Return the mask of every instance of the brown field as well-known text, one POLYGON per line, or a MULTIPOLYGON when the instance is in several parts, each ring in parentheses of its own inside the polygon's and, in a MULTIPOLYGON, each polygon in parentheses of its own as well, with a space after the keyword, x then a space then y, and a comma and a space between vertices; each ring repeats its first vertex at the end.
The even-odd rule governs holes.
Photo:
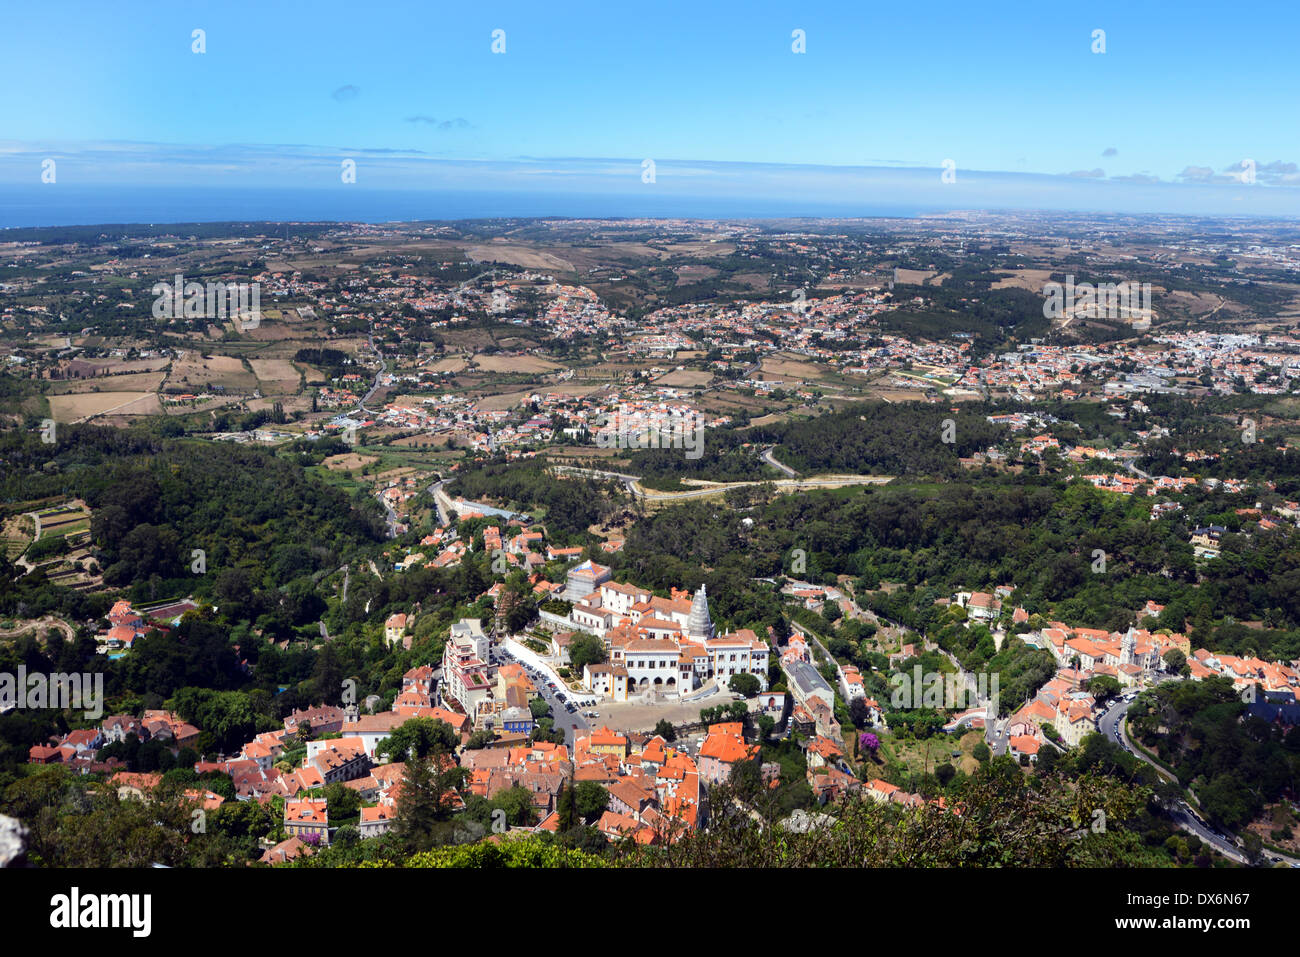
POLYGON ((606 384, 597 383, 576 384, 571 380, 567 382, 542 385, 533 390, 542 395, 552 394, 578 397, 592 394, 606 388, 606 384))
POLYGON ((707 371, 691 370, 683 369, 670 372, 654 380, 654 384, 669 387, 693 387, 706 385, 714 378, 713 373, 707 371))
POLYGON ((230 321, 225 322, 225 328, 238 332, 246 338, 261 342, 281 341, 301 338, 303 330, 299 328, 292 328, 281 322, 272 322, 267 320, 264 313, 259 325, 253 328, 248 328, 230 321))
POLYGON ((499 345, 489 330, 478 328, 454 327, 440 327, 439 332, 448 351, 456 350, 471 353, 488 346, 499 345))
POLYGON ((696 281, 715 277, 719 274, 717 269, 708 266, 691 264, 678 267, 675 271, 679 279, 685 282, 696 281))
POLYGON ((181 358, 174 361, 167 380, 167 385, 188 386, 192 392, 215 384, 224 386, 231 391, 251 392, 258 388, 257 377, 246 369, 238 357, 219 355, 205 356, 196 351, 189 351, 181 358))
POLYGON ((776 358, 763 360, 760 367, 764 377, 793 378, 817 378, 825 374, 827 370, 817 365, 804 361, 776 358))
POLYGON ((391 441, 392 446, 408 448, 439 448, 445 446, 454 437, 451 432, 435 434, 418 434, 391 441))
POLYGON ((937 276, 937 271, 933 270, 914 270, 899 268, 895 270, 895 276, 896 282, 903 284, 916 285, 924 285, 929 280, 937 276))
POLYGON ((437 362, 425 367, 425 371, 433 373, 458 373, 464 370, 467 366, 467 361, 462 357, 451 357, 442 359, 437 362))
POLYGON ((789 420, 794 417, 789 413, 773 413, 771 414, 757 417, 750 420, 750 427, 758 427, 775 424, 789 420))
POLYGON ((294 364, 286 359, 250 359, 249 363, 252 367, 264 394, 277 393, 296 393, 299 385, 299 373, 294 364))
POLYGON ((358 470, 378 460, 378 456, 368 456, 356 453, 346 453, 327 457, 322 463, 326 468, 332 471, 351 471, 358 470))
POLYGON ((159 389, 165 377, 165 372, 145 372, 89 379, 59 380, 50 383, 48 395, 84 393, 100 390, 153 392, 159 389))
POLYGON ((56 422, 75 422, 87 417, 100 415, 112 412, 125 415, 137 415, 158 414, 162 411, 157 395, 149 392, 102 392, 98 393, 72 394, 48 397, 52 416, 56 422))
POLYGON ((564 446, 545 449, 545 453, 548 457, 563 458, 610 458, 624 456, 625 451, 613 448, 602 448, 594 446, 564 446))
POLYGON ((742 410, 754 415, 768 414, 773 403, 768 399, 757 396, 746 396, 729 390, 725 392, 712 391, 695 402, 701 411, 717 414, 730 415, 742 410))
POLYGON ((480 355, 472 357, 479 371, 533 374, 554 371, 561 368, 559 364, 545 358, 533 355, 513 356, 500 354, 480 355))
POLYGON ((476 400, 476 404, 481 411, 498 411, 514 409, 537 390, 526 390, 524 391, 505 393, 483 397, 476 400))
POLYGON ((182 415, 201 412, 215 411, 230 405, 237 404, 242 400, 236 396, 218 397, 199 403, 192 408, 187 404, 178 404, 165 407, 164 411, 171 415, 182 415))
POLYGON ((1242 308, 1233 302, 1224 303, 1219 296, 1209 293, 1194 293, 1178 290, 1170 292, 1153 285, 1152 290, 1152 306, 1158 316, 1165 314, 1171 305, 1177 307, 1178 311, 1197 317, 1206 317, 1211 313, 1217 313, 1221 319, 1224 312, 1239 312, 1242 308))
POLYGON ((994 283, 992 288, 996 289, 1009 288, 1020 288, 1036 293, 1042 293, 1045 284, 1051 280, 1052 270, 1048 269, 1022 269, 1012 271, 1003 278, 994 283))
POLYGON ((112 363, 109 367, 109 375, 114 376, 121 374, 164 371, 170 364, 171 360, 166 358, 153 359, 133 360, 112 363))
POLYGON ((307 384, 322 384, 326 382, 326 378, 323 372, 316 368, 304 363, 295 363, 305 371, 305 380, 307 384))
POLYGON ((272 409, 276 404, 280 405, 286 413, 301 412, 310 412, 311 406, 311 397, 307 395, 275 395, 258 399, 251 399, 246 403, 249 411, 254 412, 272 409))
POLYGON ((476 261, 493 261, 509 263, 527 268, 555 271, 574 272, 574 267, 572 263, 549 253, 523 246, 496 242, 468 247, 464 250, 466 257, 476 261))

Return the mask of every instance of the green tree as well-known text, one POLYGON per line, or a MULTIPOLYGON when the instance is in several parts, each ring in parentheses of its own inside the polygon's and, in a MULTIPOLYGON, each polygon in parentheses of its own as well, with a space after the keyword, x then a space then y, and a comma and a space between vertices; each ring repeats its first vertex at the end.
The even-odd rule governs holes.
POLYGON ((408 760, 412 757, 425 758, 434 754, 449 754, 460 740, 453 727, 442 720, 427 718, 411 718, 392 730, 389 735, 376 745, 376 754, 389 756, 395 760, 408 760))
POLYGON ((1099 703, 1103 703, 1118 696, 1122 689, 1117 679, 1109 675, 1095 675, 1088 683, 1088 690, 1099 703))
POLYGON ((570 659, 575 674, 581 674, 586 664, 601 664, 609 659, 603 642, 599 637, 583 635, 575 639, 570 645, 569 651, 570 659))
POLYGON ((728 686, 731 691, 743 695, 747 698, 751 698, 758 694, 761 689, 761 684, 755 675, 744 673, 739 673, 731 676, 728 686))
POLYGON ((609 799, 609 792, 597 782, 585 781, 577 784, 575 791, 575 805, 577 813, 587 822, 591 822, 598 818, 608 807, 609 799))

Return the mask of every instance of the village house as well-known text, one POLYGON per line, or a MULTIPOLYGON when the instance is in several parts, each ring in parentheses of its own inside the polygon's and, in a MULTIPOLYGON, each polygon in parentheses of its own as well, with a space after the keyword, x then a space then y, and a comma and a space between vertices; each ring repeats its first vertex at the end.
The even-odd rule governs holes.
POLYGON ((303 798, 286 801, 285 805, 283 826, 286 833, 292 837, 309 838, 304 843, 312 843, 311 835, 315 835, 314 842, 323 845, 329 844, 329 829, 327 800, 323 798, 303 798))

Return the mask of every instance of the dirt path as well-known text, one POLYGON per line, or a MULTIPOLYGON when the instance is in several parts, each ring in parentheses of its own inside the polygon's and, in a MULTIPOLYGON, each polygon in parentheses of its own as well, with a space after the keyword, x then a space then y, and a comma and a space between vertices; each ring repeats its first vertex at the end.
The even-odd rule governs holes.
POLYGON ((28 621, 13 629, 5 630, 0 630, 0 638, 14 638, 30 631, 37 630, 43 632, 51 628, 59 629, 68 640, 75 640, 75 631, 71 625, 62 619, 54 616, 46 616, 40 619, 28 621))

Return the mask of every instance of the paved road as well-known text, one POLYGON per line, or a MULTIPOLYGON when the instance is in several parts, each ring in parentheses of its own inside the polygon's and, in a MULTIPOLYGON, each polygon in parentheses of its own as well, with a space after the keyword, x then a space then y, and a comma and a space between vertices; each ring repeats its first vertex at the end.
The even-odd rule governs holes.
POLYGON ((565 731, 565 742, 572 754, 576 736, 588 734, 591 730, 589 722, 584 718, 580 708, 571 714, 558 699, 557 695, 562 689, 551 690, 547 685, 549 679, 544 672, 534 669, 528 663, 515 659, 503 645, 498 644, 491 647, 490 654, 495 664, 511 662, 520 664, 533 680, 537 689, 550 708, 555 728, 565 731))
POLYGON ((369 415, 379 414, 367 408, 366 404, 380 387, 380 378, 386 369, 386 363, 382 353, 375 344, 372 331, 368 336, 368 343, 379 362, 379 368, 376 373, 374 381, 370 389, 362 398, 358 404, 358 410, 369 415))
POLYGON ((790 467, 776 460, 773 455, 774 446, 769 446, 762 451, 761 458, 765 463, 774 467, 789 477, 794 478, 800 474, 790 467))
POLYGON ((427 487, 427 491, 433 496, 439 517, 439 524, 444 527, 449 527, 451 523, 450 513, 444 505, 442 489, 447 480, 441 478, 427 487))
POLYGON ((399 519, 395 511, 383 496, 380 494, 376 496, 386 512, 387 529, 389 538, 395 538, 399 535, 398 527, 400 523, 399 519))
POLYGON ((1124 463, 1126 469, 1131 473, 1136 475, 1142 479, 1150 481, 1153 477, 1145 472, 1137 468, 1135 464, 1130 460, 1124 463))
MULTIPOLYGON (((1212 829, 1199 815, 1186 800, 1181 800, 1170 812, 1171 817, 1180 828, 1199 837, 1204 842, 1225 856, 1239 863, 1248 863, 1248 859, 1233 839, 1212 829)), ((1108 739, 1114 741, 1139 760, 1152 767, 1162 779, 1176 782, 1176 777, 1159 766, 1135 746, 1127 734, 1126 715, 1130 701, 1121 699, 1110 706, 1098 721, 1099 732, 1108 739)), ((1300 860, 1266 851, 1266 857, 1273 862, 1281 861, 1294 866, 1300 866, 1300 860)))

